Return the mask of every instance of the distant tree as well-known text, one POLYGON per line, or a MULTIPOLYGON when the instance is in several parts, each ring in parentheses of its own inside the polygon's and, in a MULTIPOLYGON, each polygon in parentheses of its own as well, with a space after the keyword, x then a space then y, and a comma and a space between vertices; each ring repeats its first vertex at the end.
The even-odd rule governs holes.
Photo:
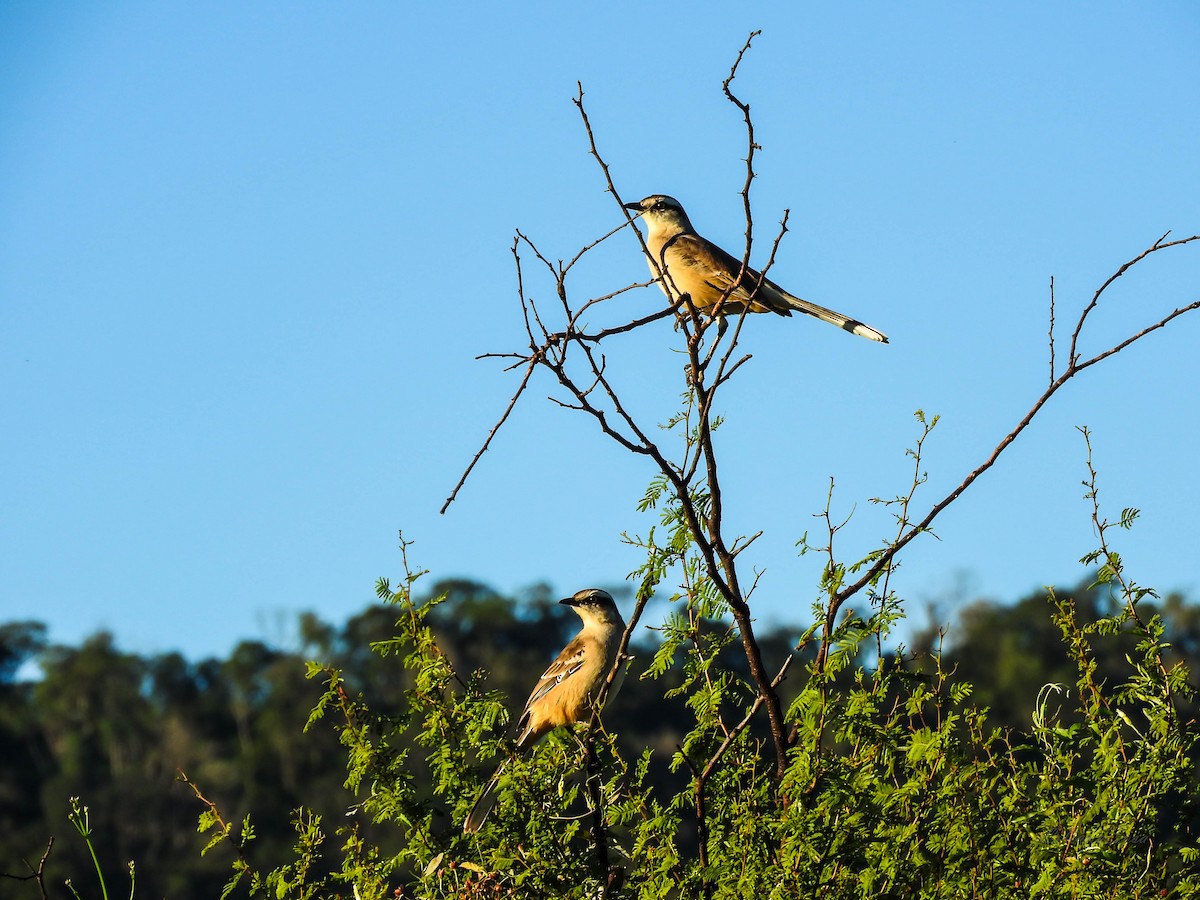
POLYGON ((0 685, 10 685, 19 670, 45 648, 47 641, 45 624, 34 621, 19 621, 0 625, 0 685))
MULTIPOLYGON (((952 673, 952 679, 973 685, 972 701, 988 711, 988 721, 1011 730, 1030 732, 1042 687, 1052 684, 1071 689, 1077 676, 1075 661, 1052 617, 1053 605, 1045 591, 1031 594, 1010 605, 982 600, 964 606, 948 633, 939 664, 952 673)), ((1200 610, 1177 594, 1169 594, 1161 604, 1149 597, 1139 607, 1148 615, 1161 617, 1165 631, 1164 659, 1171 665, 1183 663, 1190 669, 1196 665, 1199 647, 1189 629, 1195 627, 1200 610)), ((1129 677, 1129 657, 1138 655, 1139 635, 1128 622, 1118 634, 1089 636, 1088 646, 1096 665, 1096 680, 1114 687, 1129 677)), ((1106 584, 1098 583, 1093 576, 1058 596, 1070 598, 1080 625, 1095 630, 1096 624, 1121 614, 1106 584)), ((918 659, 935 653, 931 635, 925 634, 921 646, 914 646, 918 659)), ((1196 710, 1185 698, 1177 698, 1182 713, 1190 717, 1196 710)))

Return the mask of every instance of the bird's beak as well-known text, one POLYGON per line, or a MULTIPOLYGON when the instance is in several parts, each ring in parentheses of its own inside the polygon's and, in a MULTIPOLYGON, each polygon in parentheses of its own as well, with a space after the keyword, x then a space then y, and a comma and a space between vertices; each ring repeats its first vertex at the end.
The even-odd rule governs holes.
POLYGON ((630 203, 628 204, 624 204, 624 208, 626 209, 640 214, 644 211, 639 203, 630 203))
POLYGON ((574 597, 569 597, 559 600, 560 604, 567 605, 572 607, 577 606, 577 602, 574 597))

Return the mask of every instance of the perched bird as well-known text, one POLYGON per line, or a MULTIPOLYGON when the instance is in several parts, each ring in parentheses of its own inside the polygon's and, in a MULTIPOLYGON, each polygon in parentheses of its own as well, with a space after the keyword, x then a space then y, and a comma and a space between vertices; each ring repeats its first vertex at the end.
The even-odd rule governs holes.
POLYGON ((789 317, 793 310, 810 315, 857 335, 884 343, 889 342, 885 335, 859 321, 794 296, 748 266, 742 274, 742 262, 698 234, 677 199, 664 195, 651 195, 636 203, 625 204, 625 208, 640 214, 648 228, 646 243, 658 266, 650 263, 651 272, 673 303, 678 303, 684 294, 690 295, 691 301, 698 310, 711 314, 720 302, 719 315, 740 314, 746 307, 751 312, 772 312, 789 317))
MULTIPOLYGON (((583 627, 541 676, 532 690, 517 725, 516 752, 526 751, 552 729, 590 720, 600 692, 615 664, 625 624, 611 595, 601 589, 583 589, 559 602, 572 608, 582 620, 583 627)), ((494 793, 507 760, 497 768, 471 810, 464 824, 464 833, 475 833, 482 826, 495 801, 494 793)), ((623 674, 622 670, 614 680, 606 699, 610 699, 617 693, 623 674)))

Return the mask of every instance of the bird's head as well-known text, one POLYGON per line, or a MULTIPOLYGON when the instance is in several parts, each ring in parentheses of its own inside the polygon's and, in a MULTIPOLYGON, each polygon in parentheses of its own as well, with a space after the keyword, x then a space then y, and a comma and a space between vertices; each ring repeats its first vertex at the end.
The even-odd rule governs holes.
POLYGON ((651 231, 665 231, 669 233, 693 232, 692 226, 681 204, 675 198, 665 195, 651 195, 635 203, 625 204, 625 208, 641 215, 651 231))
POLYGON ((579 591, 571 597, 560 600, 561 604, 571 607, 585 623, 593 623, 603 624, 618 623, 623 625, 623 620, 611 595, 604 590, 592 588, 579 591))

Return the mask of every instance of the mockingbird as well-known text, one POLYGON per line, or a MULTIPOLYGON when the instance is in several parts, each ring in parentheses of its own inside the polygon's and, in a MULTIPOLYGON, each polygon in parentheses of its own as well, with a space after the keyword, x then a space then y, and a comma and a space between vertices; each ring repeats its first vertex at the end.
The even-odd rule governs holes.
POLYGON ((741 313, 745 308, 752 312, 772 312, 789 317, 793 310, 810 315, 857 335, 884 343, 889 342, 885 335, 859 321, 792 295, 750 267, 743 269, 741 261, 697 234, 680 203, 668 195, 651 195, 636 203, 626 204, 624 208, 637 212, 646 222, 648 230, 646 243, 654 259, 649 263, 652 274, 673 303, 679 303, 686 293, 699 311, 722 316, 741 313))
MULTIPOLYGON (((612 597, 601 589, 585 589, 559 602, 573 608, 583 622, 583 628, 567 645, 537 681, 517 723, 516 752, 526 751, 544 735, 555 728, 589 720, 595 710, 595 702, 616 662, 618 649, 625 625, 612 597)), ((482 826, 495 802, 494 793, 501 773, 507 763, 505 759, 486 784, 464 823, 464 833, 475 833, 482 826)), ((610 699, 617 693, 624 670, 617 674, 606 698, 610 699)))

